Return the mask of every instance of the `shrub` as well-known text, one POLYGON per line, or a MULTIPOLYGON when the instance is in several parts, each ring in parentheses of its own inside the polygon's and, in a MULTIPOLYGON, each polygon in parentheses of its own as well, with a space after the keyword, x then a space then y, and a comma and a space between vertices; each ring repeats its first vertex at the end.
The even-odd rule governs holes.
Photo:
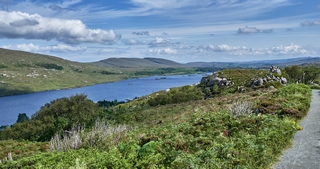
POLYGON ((247 116, 251 114, 252 114, 253 103, 248 101, 238 100, 235 102, 230 106, 228 108, 230 114, 237 117, 243 116, 247 116))
POLYGON ((151 98, 149 98, 148 103, 151 107, 152 106, 162 105, 179 103, 196 100, 200 100, 204 98, 204 94, 202 93, 200 89, 194 86, 183 86, 183 87, 171 89, 168 91, 159 93, 151 98))
POLYGON ((86 132, 84 131, 84 127, 79 127, 67 132, 61 137, 60 138, 59 134, 55 134, 55 136, 51 138, 50 143, 50 149, 52 150, 65 151, 71 149, 88 148, 93 147, 97 148, 98 147, 103 147, 103 149, 106 145, 107 140, 112 136, 112 142, 107 143, 111 145, 114 143, 117 144, 124 135, 126 130, 127 130, 127 126, 125 125, 118 125, 116 126, 108 125, 104 122, 100 120, 96 120, 95 124, 92 128, 92 129, 86 132))

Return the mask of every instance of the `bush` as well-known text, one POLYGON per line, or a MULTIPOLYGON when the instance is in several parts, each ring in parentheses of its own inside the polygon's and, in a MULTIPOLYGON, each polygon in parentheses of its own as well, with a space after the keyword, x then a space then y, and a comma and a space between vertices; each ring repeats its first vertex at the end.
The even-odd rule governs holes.
POLYGON ((204 95, 199 88, 198 88, 194 86, 183 86, 183 87, 171 89, 168 91, 159 93, 151 98, 149 98, 148 103, 151 106, 163 105, 170 104, 180 103, 189 101, 198 100, 204 99, 204 95))
POLYGON ((251 114, 252 114, 253 103, 251 102, 240 100, 238 100, 230 106, 229 107, 228 109, 230 114, 237 117, 243 116, 247 116, 251 114))
POLYGON ((55 133, 60 133, 66 130, 71 130, 75 126, 79 126, 84 125, 87 127, 91 127, 94 123, 97 118, 102 114, 102 109, 97 106, 93 101, 87 99, 85 94, 81 94, 79 95, 72 96, 69 98, 63 98, 57 99, 48 103, 41 107, 41 109, 33 115, 30 120, 15 124, 9 127, 2 131, 0 135, 2 140, 9 139, 23 140, 38 141, 49 141, 53 137, 55 133))
POLYGON ((36 64, 37 66, 42 67, 48 69, 49 69, 63 70, 63 67, 57 64, 49 63, 40 63, 36 64))

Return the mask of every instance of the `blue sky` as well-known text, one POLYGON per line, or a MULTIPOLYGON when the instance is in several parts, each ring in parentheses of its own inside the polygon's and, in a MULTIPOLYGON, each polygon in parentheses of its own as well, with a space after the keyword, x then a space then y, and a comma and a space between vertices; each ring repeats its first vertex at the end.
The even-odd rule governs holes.
POLYGON ((240 61, 290 58, 306 56, 320 56, 320 0, 314 0, 97 0, 93 1, 75 0, 63 0, 59 1, 49 0, 0 0, 0 47, 9 49, 20 50, 51 55, 74 61, 89 62, 115 57, 155 57, 168 59, 183 63, 198 61, 240 61))

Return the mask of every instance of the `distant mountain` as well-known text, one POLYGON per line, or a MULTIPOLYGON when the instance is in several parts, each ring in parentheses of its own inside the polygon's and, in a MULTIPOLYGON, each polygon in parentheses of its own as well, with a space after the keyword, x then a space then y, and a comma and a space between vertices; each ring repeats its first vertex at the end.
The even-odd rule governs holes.
POLYGON ((108 58, 108 59, 97 61, 99 62, 93 62, 92 64, 100 66, 108 67, 113 68, 155 68, 174 67, 186 67, 186 65, 182 64, 169 60, 158 58, 142 58, 144 59, 138 58, 108 58))
POLYGON ((269 60, 252 61, 244 62, 191 62, 184 64, 175 62, 170 60, 158 58, 110 58, 90 63, 92 64, 105 67, 114 68, 156 68, 177 67, 189 67, 194 68, 209 67, 222 68, 220 69, 229 68, 259 68, 268 67, 272 65, 283 67, 293 65, 301 65, 319 63, 320 65, 320 57, 302 57, 298 58, 283 59, 269 60))
POLYGON ((294 65, 300 65, 311 64, 320 63, 320 57, 302 57, 298 58, 283 59, 271 60, 262 60, 258 61, 238 62, 190 62, 186 64, 187 66, 192 67, 208 67, 227 68, 259 68, 268 67, 271 65, 279 66, 282 67, 294 65))

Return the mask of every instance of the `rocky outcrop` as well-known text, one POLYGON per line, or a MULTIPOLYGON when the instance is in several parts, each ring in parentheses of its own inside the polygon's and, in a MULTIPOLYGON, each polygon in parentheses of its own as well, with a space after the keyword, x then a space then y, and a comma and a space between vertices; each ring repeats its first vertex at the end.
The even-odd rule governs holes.
POLYGON ((220 78, 218 74, 218 73, 214 72, 216 73, 213 73, 213 76, 211 76, 203 77, 201 80, 200 85, 202 85, 206 87, 212 87, 216 85, 219 87, 226 86, 226 87, 233 86, 234 84, 234 83, 231 78, 225 78, 227 77, 220 78))
POLYGON ((271 66, 269 70, 269 73, 263 77, 256 77, 252 79, 252 82, 251 87, 260 86, 261 86, 265 83, 270 82, 278 82, 284 85, 288 84, 287 83, 287 79, 281 76, 281 71, 279 67, 275 66, 271 66))
POLYGON ((279 67, 275 66, 270 66, 269 73, 270 74, 274 74, 281 75, 281 71, 279 67))

